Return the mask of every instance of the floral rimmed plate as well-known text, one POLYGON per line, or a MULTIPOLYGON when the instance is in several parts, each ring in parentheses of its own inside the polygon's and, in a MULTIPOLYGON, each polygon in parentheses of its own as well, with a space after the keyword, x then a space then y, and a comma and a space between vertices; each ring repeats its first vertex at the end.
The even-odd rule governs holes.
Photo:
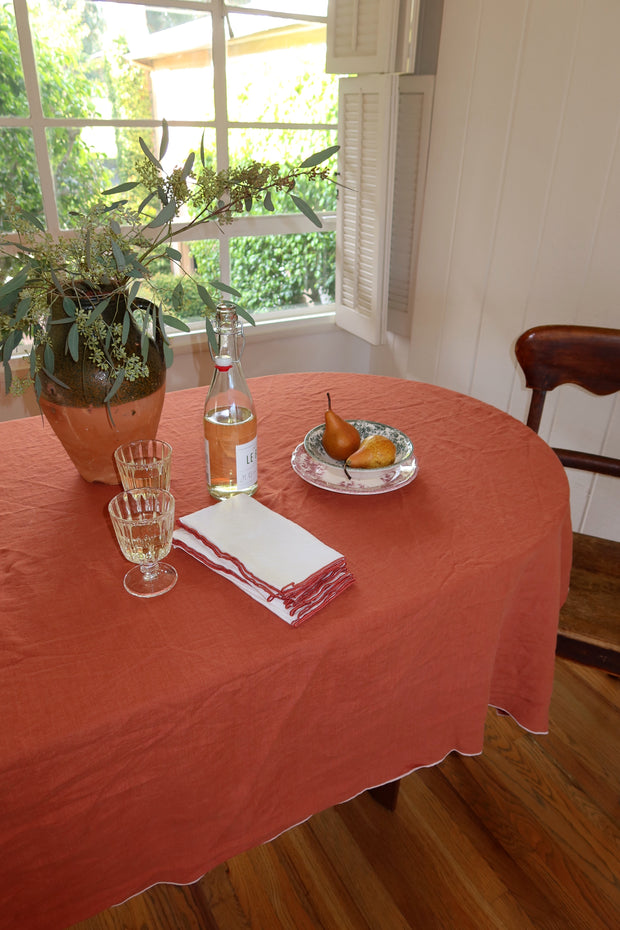
MULTIPOLYGON (((395 462, 391 465, 384 468, 374 469, 348 469, 352 476, 360 480, 375 480, 378 476, 391 472, 413 454, 413 445, 408 436, 396 428, 372 421, 354 419, 347 421, 356 428, 362 440, 371 435, 378 434, 384 435, 393 442, 396 448, 395 462)), ((306 434, 303 444, 306 453, 313 459, 323 465, 335 470, 340 474, 343 470, 343 463, 329 456, 323 447, 322 442, 325 425, 321 424, 315 427, 306 434)))
POLYGON ((303 480, 319 488, 338 493, 354 495, 375 495, 395 490, 408 484, 417 476, 418 466, 413 453, 408 457, 397 464, 385 469, 353 469, 351 480, 345 475, 342 463, 337 463, 337 468, 322 463, 310 456, 301 442, 292 453, 291 462, 292 468, 303 480), (363 470, 364 478, 357 477, 363 470))

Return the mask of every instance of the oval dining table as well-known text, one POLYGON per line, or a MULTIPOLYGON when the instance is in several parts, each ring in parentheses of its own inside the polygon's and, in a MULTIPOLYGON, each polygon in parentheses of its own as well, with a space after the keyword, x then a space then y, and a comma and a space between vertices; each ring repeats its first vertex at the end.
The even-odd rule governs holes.
MULTIPOLYGON (((321 372, 269 376, 249 380, 258 415, 259 484, 255 500, 306 529, 343 555, 355 582, 313 616, 295 628, 183 551, 174 548, 168 558, 179 572, 175 589, 160 597, 141 601, 124 591, 122 579, 127 569, 107 517, 107 504, 119 488, 87 483, 76 472, 49 427, 36 417, 0 424, 2 508, 0 618, 0 919, 4 930, 61 930, 159 882, 190 883, 231 856, 272 838, 315 813, 445 758, 451 751, 471 755, 483 752, 484 722, 490 705, 536 734, 547 732, 559 608, 567 593, 572 546, 568 482, 551 448, 522 423, 489 404, 430 384, 377 376, 321 372), (343 493, 293 469, 291 459, 309 430, 322 423, 329 390, 333 407, 343 418, 371 420, 398 429, 412 440, 418 473, 380 493, 343 493)), ((172 485, 178 517, 217 504, 206 492, 202 416, 206 387, 168 393, 158 435, 173 446, 172 485)))

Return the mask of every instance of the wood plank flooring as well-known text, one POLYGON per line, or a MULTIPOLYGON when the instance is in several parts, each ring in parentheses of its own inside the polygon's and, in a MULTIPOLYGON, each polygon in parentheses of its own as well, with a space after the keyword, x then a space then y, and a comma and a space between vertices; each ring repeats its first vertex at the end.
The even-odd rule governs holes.
POLYGON ((534 736, 523 731, 510 719, 489 711, 484 754, 474 758, 450 755, 441 765, 415 773, 402 780, 396 811, 387 811, 367 794, 319 814, 270 843, 233 858, 190 887, 160 886, 75 926, 72 930, 475 930, 611 930, 620 926, 620 680, 558 657, 549 736, 534 736))

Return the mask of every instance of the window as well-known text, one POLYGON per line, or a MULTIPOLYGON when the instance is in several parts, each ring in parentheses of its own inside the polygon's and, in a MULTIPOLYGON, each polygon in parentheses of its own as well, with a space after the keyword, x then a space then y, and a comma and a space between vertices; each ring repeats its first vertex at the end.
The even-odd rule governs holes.
MULTIPOLYGON (((131 176, 134 157, 140 152, 139 136, 157 152, 162 117, 171 128, 167 167, 182 163, 189 149, 199 149, 204 132, 204 151, 217 167, 251 159, 292 164, 337 142, 338 76, 325 74, 327 0, 172 0, 152 6, 127 0, 0 0, 0 187, 14 192, 20 206, 44 218, 49 231, 56 234, 75 225, 71 212, 97 199, 99 192, 131 176)), ((302 215, 274 215, 259 209, 236 221, 224 237, 214 224, 194 234, 202 237, 179 245, 185 259, 199 279, 228 281, 242 291, 245 305, 253 311, 330 304, 334 299, 335 259, 335 186, 299 191, 325 220, 320 232, 302 215)), ((160 291, 175 285, 169 268, 161 268, 160 291)))

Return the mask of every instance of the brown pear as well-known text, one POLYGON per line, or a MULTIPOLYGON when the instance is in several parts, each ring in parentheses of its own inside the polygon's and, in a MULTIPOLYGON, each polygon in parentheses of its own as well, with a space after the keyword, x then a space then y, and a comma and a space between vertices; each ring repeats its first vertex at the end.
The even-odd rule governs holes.
POLYGON ((396 448, 393 442, 385 436, 380 434, 373 434, 362 440, 358 449, 346 458, 346 464, 347 468, 355 468, 370 469, 386 467, 394 463, 396 455, 396 448))
POLYGON ((327 392, 328 408, 325 413, 325 427, 322 439, 322 445, 328 455, 337 460, 343 461, 360 447, 360 437, 356 428, 332 410, 330 394, 327 392))

